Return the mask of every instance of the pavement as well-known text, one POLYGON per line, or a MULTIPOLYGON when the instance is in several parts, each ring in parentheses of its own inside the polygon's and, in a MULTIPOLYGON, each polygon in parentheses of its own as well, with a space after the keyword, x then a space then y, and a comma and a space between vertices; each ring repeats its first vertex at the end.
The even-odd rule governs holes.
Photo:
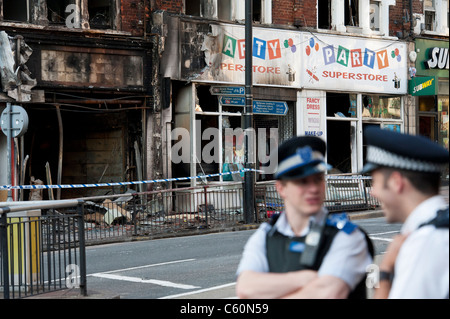
MULTIPOLYGON (((23 299, 120 299, 119 295, 112 294, 99 291, 90 290, 88 289, 86 297, 80 293, 80 289, 64 289, 60 290, 51 292, 28 297, 23 299)), ((384 215, 382 210, 369 210, 365 211, 352 212, 348 214, 350 220, 357 220, 362 219, 377 218, 385 216, 384 215)), ((445 199, 448 205, 449 201, 449 186, 443 186, 441 189, 441 194, 445 199)), ((201 299, 205 298, 210 299, 215 299, 214 295, 211 295, 211 292, 204 294, 199 294, 195 297, 201 299)), ((257 227, 260 225, 246 225, 246 229, 252 229, 257 227)), ((229 287, 229 289, 234 289, 234 285, 233 287, 229 287)), ((220 298, 220 295, 215 297, 220 298)))

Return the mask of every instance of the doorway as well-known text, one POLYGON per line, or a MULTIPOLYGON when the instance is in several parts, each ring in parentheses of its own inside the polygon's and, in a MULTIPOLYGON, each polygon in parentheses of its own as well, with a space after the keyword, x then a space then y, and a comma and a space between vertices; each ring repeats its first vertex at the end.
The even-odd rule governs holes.
POLYGON ((438 123, 436 114, 428 113, 426 114, 419 114, 419 134, 422 136, 429 138, 431 141, 438 142, 437 125, 438 123))

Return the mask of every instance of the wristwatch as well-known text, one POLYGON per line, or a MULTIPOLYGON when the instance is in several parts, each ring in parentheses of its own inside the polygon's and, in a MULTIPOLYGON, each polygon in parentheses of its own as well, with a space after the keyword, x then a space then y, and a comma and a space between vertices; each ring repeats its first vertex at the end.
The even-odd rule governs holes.
POLYGON ((393 280, 394 274, 391 272, 384 271, 380 271, 379 276, 379 281, 386 280, 390 282, 394 281, 393 280))

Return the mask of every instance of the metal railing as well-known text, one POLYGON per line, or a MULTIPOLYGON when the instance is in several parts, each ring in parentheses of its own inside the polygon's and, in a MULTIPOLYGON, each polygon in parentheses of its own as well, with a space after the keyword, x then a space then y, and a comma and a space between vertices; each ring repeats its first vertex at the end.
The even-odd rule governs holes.
POLYGON ((80 288, 81 295, 86 295, 86 267, 83 201, 75 200, 67 200, 65 201, 30 202, 6 202, 8 206, 0 207, 0 263, 1 277, 0 294, 5 299, 23 298, 67 288, 80 288), (58 208, 67 210, 65 214, 58 213, 58 208))
MULTIPOLYGON (((175 236, 188 233, 201 233, 211 229, 218 230, 235 227, 244 224, 242 183, 211 184, 196 187, 174 188, 155 191, 85 198, 84 213, 86 242, 91 243, 99 243, 140 236, 155 238, 170 236, 175 236)), ((370 195, 371 183, 371 177, 349 175, 343 176, 327 175, 325 206, 332 212, 343 211, 357 211, 375 209, 380 206, 378 201, 370 195)), ((255 186, 255 222, 260 223, 269 219, 273 214, 283 211, 285 205, 276 190, 275 183, 271 182, 258 182, 255 186)))
POLYGON ((198 187, 177 188, 148 192, 97 197, 83 198, 85 202, 85 227, 86 241, 90 243, 98 243, 116 239, 120 237, 142 236, 157 237, 172 236, 184 233, 201 232, 210 229, 222 229, 232 226, 243 224, 242 197, 242 183, 229 183, 225 185, 206 185, 198 187))
POLYGON ((354 211, 369 210, 378 208, 380 205, 379 201, 371 195, 372 183, 372 179, 370 176, 352 175, 329 175, 327 176, 325 205, 329 211, 354 211))

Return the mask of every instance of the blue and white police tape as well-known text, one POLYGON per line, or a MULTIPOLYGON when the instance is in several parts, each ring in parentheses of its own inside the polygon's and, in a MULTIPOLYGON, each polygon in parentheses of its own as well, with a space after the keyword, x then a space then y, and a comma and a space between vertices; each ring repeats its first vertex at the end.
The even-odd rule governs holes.
POLYGON ((239 174, 243 172, 247 172, 252 171, 257 172, 261 172, 260 170, 252 169, 247 169, 245 168, 238 171, 224 172, 225 173, 208 174, 189 177, 174 178, 166 179, 149 180, 145 181, 123 182, 104 183, 82 184, 51 185, 20 185, 16 186, 6 185, 0 186, 0 190, 9 190, 20 189, 24 190, 39 189, 60 189, 83 188, 108 187, 117 186, 123 186, 134 185, 147 184, 168 182, 179 181, 186 181, 188 180, 209 178, 228 175, 239 174))

